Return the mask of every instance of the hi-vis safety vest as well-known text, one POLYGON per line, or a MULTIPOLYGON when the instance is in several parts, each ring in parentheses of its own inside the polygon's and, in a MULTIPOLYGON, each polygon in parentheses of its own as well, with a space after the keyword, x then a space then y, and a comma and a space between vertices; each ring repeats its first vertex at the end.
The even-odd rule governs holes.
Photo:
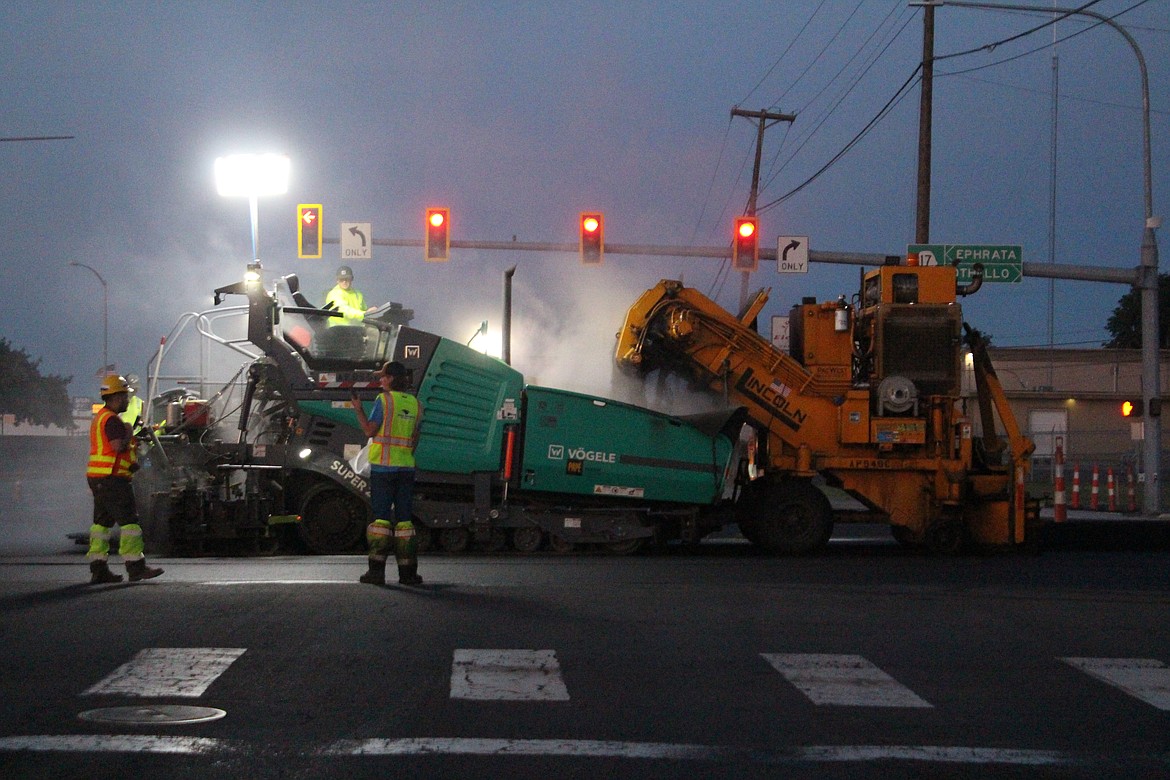
POLYGON ((395 391, 380 394, 382 401, 382 419, 378 430, 371 440, 369 452, 369 461, 371 465, 413 468, 415 463, 412 447, 418 416, 418 400, 412 395, 395 391))
POLYGON ((353 324, 352 320, 364 320, 366 309, 363 293, 351 287, 348 291, 338 286, 334 286, 327 295, 326 304, 333 303, 337 310, 343 314, 343 318, 330 317, 327 324, 341 324, 346 320, 352 321, 344 324, 353 324))
POLYGON ((137 462, 137 451, 132 438, 130 446, 126 451, 120 453, 116 451, 106 434, 106 423, 115 414, 104 405, 96 414, 91 424, 90 435, 90 453, 86 473, 87 477, 130 477, 132 473, 131 466, 137 462))

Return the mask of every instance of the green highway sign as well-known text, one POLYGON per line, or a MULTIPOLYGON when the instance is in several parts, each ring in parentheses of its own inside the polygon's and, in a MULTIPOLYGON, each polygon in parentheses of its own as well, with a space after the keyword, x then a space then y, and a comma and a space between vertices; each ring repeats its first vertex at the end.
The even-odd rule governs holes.
POLYGON ((975 263, 983 264, 985 282, 1018 283, 1022 281, 1022 245, 926 245, 910 244, 907 249, 908 255, 917 254, 921 265, 957 265, 958 283, 967 283, 971 281, 972 268, 975 263))

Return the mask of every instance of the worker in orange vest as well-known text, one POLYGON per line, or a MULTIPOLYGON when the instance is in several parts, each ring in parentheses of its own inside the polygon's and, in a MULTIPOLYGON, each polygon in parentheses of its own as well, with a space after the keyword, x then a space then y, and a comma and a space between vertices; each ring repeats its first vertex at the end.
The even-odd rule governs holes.
POLYGON ((129 385, 123 376, 111 374, 105 377, 101 385, 100 393, 105 403, 95 415, 90 427, 90 451, 87 468, 87 480, 94 498, 93 523, 90 530, 89 558, 91 574, 90 584, 122 582, 122 576, 112 573, 108 566, 110 530, 117 523, 121 528, 119 553, 124 560, 130 582, 158 577, 164 570, 146 566, 142 529, 139 525, 131 479, 137 468, 137 444, 130 425, 120 419, 119 414, 126 411, 129 400, 129 385))

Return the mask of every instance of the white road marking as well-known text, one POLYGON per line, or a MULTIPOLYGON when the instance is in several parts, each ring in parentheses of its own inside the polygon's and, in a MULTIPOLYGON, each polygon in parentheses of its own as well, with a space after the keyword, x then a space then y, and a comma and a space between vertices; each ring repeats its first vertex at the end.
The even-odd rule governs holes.
POLYGON ((196 754, 217 752, 225 749, 228 745, 224 740, 184 736, 110 735, 41 735, 37 736, 16 736, 0 737, 0 751, 67 752, 171 753, 196 754))
POLYGON ((453 661, 450 698, 484 700, 569 700, 569 695, 561 676, 554 650, 459 649, 455 649, 453 661))
POLYGON ((131 660, 85 691, 82 695, 116 694, 141 697, 167 697, 171 696, 198 697, 239 657, 245 652, 245 648, 148 648, 141 651, 131 660))
POLYGON ((421 738, 376 739, 340 740, 325 748, 323 752, 328 755, 416 755, 437 754, 460 755, 509 755, 574 756, 667 759, 713 759, 720 749, 702 745, 559 739, 421 738))
POLYGON ((925 708, 932 706, 861 656, 845 654, 779 654, 761 653, 762 657, 816 705, 925 708))
MULTIPOLYGON (((1017 765, 1030 766, 1080 764, 1088 766, 1097 761, 1112 762, 1110 757, 1081 758, 1062 751, 942 746, 812 746, 768 749, 666 743, 552 739, 416 738, 387 739, 377 738, 360 740, 344 739, 301 753, 308 756, 418 756, 434 755, 533 756, 707 761, 776 764, 856 763, 897 761, 981 765, 1017 765)), ((273 754, 286 755, 287 745, 265 747, 231 740, 185 736, 91 735, 37 735, 0 737, 0 752, 138 753, 212 755, 236 752, 251 756, 273 754)))
POLYGON ((1138 658, 1090 658, 1064 657, 1062 661, 1161 710, 1170 710, 1170 669, 1159 660, 1138 658))
POLYGON ((321 749, 323 755, 368 756, 456 755, 505 756, 519 755, 671 760, 728 761, 775 764, 803 763, 905 761, 986 765, 1056 765, 1082 762, 1070 754, 1059 751, 937 746, 811 746, 760 750, 746 747, 726 747, 690 744, 580 740, 451 738, 413 738, 391 739, 376 738, 361 740, 340 740, 321 749))
POLYGON ((196 583, 206 586, 222 586, 220 587, 247 585, 293 585, 346 584, 360 584, 357 579, 285 579, 281 580, 274 579, 270 580, 229 580, 207 581, 196 583))

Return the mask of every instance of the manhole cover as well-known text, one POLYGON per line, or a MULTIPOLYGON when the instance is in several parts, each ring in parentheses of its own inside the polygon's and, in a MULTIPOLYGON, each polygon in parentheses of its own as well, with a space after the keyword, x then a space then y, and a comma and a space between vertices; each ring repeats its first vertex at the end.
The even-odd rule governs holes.
POLYGON ((226 715, 226 711, 216 708, 180 705, 152 705, 150 706, 128 706, 93 709, 79 713, 78 717, 83 720, 108 723, 149 725, 184 724, 196 723, 220 719, 226 715))

